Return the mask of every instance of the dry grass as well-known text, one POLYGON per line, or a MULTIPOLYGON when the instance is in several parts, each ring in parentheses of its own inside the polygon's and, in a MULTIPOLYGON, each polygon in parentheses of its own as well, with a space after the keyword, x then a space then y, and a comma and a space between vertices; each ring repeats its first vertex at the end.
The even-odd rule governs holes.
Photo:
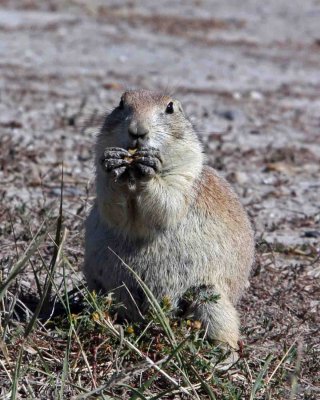
MULTIPOLYGON (((209 343, 203 338, 204 334, 197 324, 171 317, 169 304, 158 304, 146 286, 140 282, 150 302, 150 312, 144 324, 127 325, 116 325, 115 319, 117 308, 122 306, 113 303, 112 296, 104 297, 88 292, 72 260, 72 253, 68 249, 71 245, 68 235, 68 217, 63 223, 63 195, 58 210, 42 216, 43 223, 29 241, 29 247, 20 252, 18 239, 14 234, 12 243, 17 248, 17 260, 13 262, 13 257, 2 261, 3 268, 0 291, 1 307, 1 364, 0 371, 1 395, 3 399, 28 398, 64 398, 164 399, 184 398, 201 399, 295 399, 299 390, 298 384, 306 385, 309 391, 305 398, 311 399, 316 390, 311 381, 318 369, 315 346, 312 354, 307 354, 313 348, 288 329, 293 317, 285 314, 278 315, 271 310, 261 318, 261 309, 246 328, 247 343, 241 352, 239 362, 222 371, 221 366, 228 355, 220 348, 209 343), (277 325, 279 347, 261 346, 262 335, 273 341, 275 333, 270 324, 277 325), (28 281, 33 283, 28 290, 28 281)), ((301 283, 295 274, 288 279, 288 270, 272 272, 272 264, 277 252, 298 252, 300 257, 315 261, 317 255, 309 249, 290 249, 261 242, 258 248, 258 260, 253 279, 253 288, 242 304, 242 310, 246 309, 255 296, 260 296, 259 302, 266 300, 266 307, 272 307, 276 296, 278 305, 283 301, 288 309, 296 303, 301 283), (260 278, 263 270, 266 281, 262 286, 260 278), (270 296, 276 279, 279 287, 270 296)), ((250 307, 251 314, 256 307, 250 307)))

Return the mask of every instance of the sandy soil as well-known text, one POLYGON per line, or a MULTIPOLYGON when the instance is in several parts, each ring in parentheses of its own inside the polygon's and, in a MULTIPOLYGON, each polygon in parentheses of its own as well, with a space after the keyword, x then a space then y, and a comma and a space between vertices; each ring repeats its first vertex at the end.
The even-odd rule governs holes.
MULTIPOLYGON (((235 1, 121 1, 83 0, 66 1, 0 0, 0 219, 1 253, 0 267, 6 271, 27 245, 49 207, 57 212, 59 199, 62 160, 64 164, 65 183, 64 200, 65 223, 69 230, 66 247, 74 264, 80 266, 83 258, 83 221, 93 198, 92 182, 93 178, 92 147, 95 135, 106 112, 116 105, 124 88, 166 89, 180 99, 203 140, 209 162, 232 182, 249 212, 256 230, 257 243, 257 259, 248 293, 241 302, 244 331, 250 352, 258 356, 272 352, 284 352, 292 344, 297 345, 301 355, 301 398, 310 399, 320 395, 320 390, 316 375, 319 370, 320 274, 320 31, 320 1, 278 0, 263 2, 257 0, 235 1)), ((26 279, 21 283, 27 288, 34 284, 26 279)))

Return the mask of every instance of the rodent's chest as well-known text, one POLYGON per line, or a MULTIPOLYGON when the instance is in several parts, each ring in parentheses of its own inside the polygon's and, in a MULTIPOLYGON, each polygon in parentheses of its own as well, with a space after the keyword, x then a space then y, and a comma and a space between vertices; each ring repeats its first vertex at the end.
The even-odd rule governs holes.
POLYGON ((126 200, 125 205, 127 212, 128 218, 133 222, 137 220, 139 216, 139 213, 137 199, 134 197, 128 196, 126 200))
POLYGON ((114 238, 111 244, 123 261, 141 274, 141 277, 153 277, 161 274, 170 278, 173 270, 182 278, 188 276, 199 262, 198 256, 201 256, 198 251, 195 255, 193 247, 186 238, 182 239, 183 232, 179 233, 173 230, 154 232, 153 236, 142 238, 129 239, 124 237, 123 239, 118 238, 114 238))

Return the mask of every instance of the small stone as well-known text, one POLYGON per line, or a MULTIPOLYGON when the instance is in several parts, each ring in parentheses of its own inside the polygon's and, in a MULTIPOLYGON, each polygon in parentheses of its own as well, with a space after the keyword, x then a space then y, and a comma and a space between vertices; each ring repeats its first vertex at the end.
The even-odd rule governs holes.
POLYGON ((229 121, 231 121, 235 120, 235 113, 231 110, 224 110, 226 111, 222 111, 218 113, 219 116, 229 121))
POLYGON ((320 236, 320 231, 314 230, 310 231, 305 231, 303 237, 310 238, 319 238, 320 236))
POLYGON ((240 100, 242 98, 242 94, 239 92, 234 92, 233 94, 233 98, 237 100, 240 100))
POLYGON ((241 185, 246 184, 244 183, 248 182, 248 175, 244 172, 237 171, 235 172, 231 172, 227 177, 228 181, 229 181, 232 183, 237 183, 241 185))
POLYGON ((250 94, 250 98, 253 100, 261 101, 263 98, 264 97, 262 93, 257 91, 251 91, 250 94))

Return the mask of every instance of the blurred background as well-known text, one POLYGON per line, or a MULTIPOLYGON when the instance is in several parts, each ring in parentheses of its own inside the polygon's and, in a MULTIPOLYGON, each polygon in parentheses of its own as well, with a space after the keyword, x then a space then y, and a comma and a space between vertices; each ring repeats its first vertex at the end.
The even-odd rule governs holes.
MULTIPOLYGON (((67 250, 75 265, 80 267, 83 257, 83 221, 93 200, 93 143, 105 114, 118 104, 122 90, 129 88, 142 88, 168 91, 178 98, 201 136, 209 164, 218 169, 236 188, 255 225, 257 240, 257 260, 248 296, 241 303, 243 317, 249 339, 261 351, 284 347, 297 337, 302 338, 307 347, 306 380, 316 371, 315 352, 320 352, 315 333, 319 322, 320 160, 320 0, 260 0, 128 1, 76 0, 72 1, 14 0, 0 0, 0 211, 1 265, 7 267, 27 245, 49 208, 58 209, 62 160, 64 165, 64 219, 69 231, 67 250)), ((34 283, 25 279, 23 285, 29 290, 34 283)))

